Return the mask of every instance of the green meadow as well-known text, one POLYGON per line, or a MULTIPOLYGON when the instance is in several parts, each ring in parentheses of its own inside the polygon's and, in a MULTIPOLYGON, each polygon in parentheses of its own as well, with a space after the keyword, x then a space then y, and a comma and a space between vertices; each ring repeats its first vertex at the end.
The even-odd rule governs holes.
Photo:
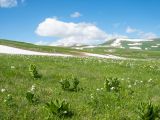
POLYGON ((159 113, 160 109, 160 61, 156 60, 120 60, 104 59, 92 58, 70 57, 58 57, 36 56, 8 55, 1 54, 0 57, 0 117, 1 120, 59 120, 63 119, 70 120, 139 120, 153 120, 160 119, 159 113))

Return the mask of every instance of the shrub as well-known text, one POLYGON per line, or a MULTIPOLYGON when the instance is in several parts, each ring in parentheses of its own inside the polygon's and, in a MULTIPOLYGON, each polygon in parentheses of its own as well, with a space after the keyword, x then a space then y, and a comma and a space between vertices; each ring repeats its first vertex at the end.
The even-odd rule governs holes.
POLYGON ((139 107, 138 105, 138 110, 139 118, 142 120, 153 120, 160 119, 160 114, 159 116, 160 112, 160 108, 156 107, 158 106, 153 106, 151 102, 150 101, 147 103, 140 103, 139 107))
POLYGON ((6 105, 11 107, 15 105, 14 100, 13 102, 13 98, 11 94, 8 94, 4 100, 4 102, 6 105))
POLYGON ((78 91, 81 89, 77 86, 79 85, 79 80, 77 78, 73 77, 72 80, 72 82, 68 82, 70 81, 67 79, 62 80, 58 83, 60 83, 63 90, 70 91, 78 91))
POLYGON ((41 76, 38 72, 36 66, 36 65, 31 64, 29 67, 29 71, 32 77, 35 78, 41 78, 41 76))
POLYGON ((62 80, 58 83, 60 83, 63 90, 69 90, 70 86, 70 84, 68 80, 66 79, 64 80, 62 80))
POLYGON ((57 115, 59 117, 71 117, 73 115, 72 112, 71 113, 69 106, 70 108, 70 104, 65 100, 62 100, 62 101, 58 99, 56 99, 53 103, 52 101, 47 103, 46 102, 46 106, 49 111, 54 115, 57 115))
POLYGON ((73 78, 73 89, 72 87, 73 91, 78 91, 79 87, 78 89, 79 81, 77 78, 73 78))
POLYGON ((120 80, 119 82, 118 78, 114 78, 110 77, 111 78, 106 78, 104 85, 104 87, 107 91, 111 91, 118 92, 120 89, 120 80))
POLYGON ((29 103, 33 104, 37 104, 38 103, 38 99, 34 96, 36 95, 30 91, 29 90, 26 94, 26 99, 27 99, 29 103))

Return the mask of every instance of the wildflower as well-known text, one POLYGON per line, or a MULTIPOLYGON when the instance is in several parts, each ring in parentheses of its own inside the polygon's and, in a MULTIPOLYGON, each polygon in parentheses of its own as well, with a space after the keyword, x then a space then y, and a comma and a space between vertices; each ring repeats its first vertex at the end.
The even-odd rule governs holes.
POLYGON ((133 86, 129 85, 128 84, 128 88, 131 88, 133 86))
POLYGON ((11 94, 6 95, 9 97, 11 97, 11 94))
POLYGON ((65 114, 68 112, 66 111, 62 112, 65 114))
POLYGON ((116 88, 114 87, 109 88, 112 90, 113 90, 116 88))
POLYGON ((31 90, 33 93, 35 90, 36 86, 34 85, 32 85, 31 90))
POLYGON ((91 99, 95 98, 93 96, 93 94, 90 95, 91 99))
POLYGON ((143 81, 139 81, 142 83, 143 83, 143 81))
POLYGON ((151 77, 148 81, 149 82, 153 81, 152 80, 151 77))
POLYGON ((103 88, 100 89, 103 90, 103 88))
POLYGON ((4 102, 6 103, 7 101, 5 98, 4 102))
POLYGON ((11 69, 14 69, 15 67, 16 66, 11 66, 11 69))
POLYGON ((7 90, 3 88, 2 90, 1 88, 1 91, 2 93, 6 91, 7 90))
POLYGON ((98 88, 95 90, 99 91, 101 89, 98 88))

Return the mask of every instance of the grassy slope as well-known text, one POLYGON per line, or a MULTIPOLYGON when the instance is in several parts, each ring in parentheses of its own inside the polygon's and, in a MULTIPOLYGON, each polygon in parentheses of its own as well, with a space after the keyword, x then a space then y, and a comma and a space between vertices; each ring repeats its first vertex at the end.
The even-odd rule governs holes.
MULTIPOLYGON (((142 43, 142 45, 134 45, 135 47, 139 47, 143 50, 145 50, 145 48, 147 48, 151 51, 160 51, 160 46, 158 47, 151 47, 153 46, 157 46, 157 44, 160 44, 160 39, 156 39, 153 41, 149 41, 137 42, 138 43, 142 43)), ((134 46, 130 46, 127 44, 132 44, 136 42, 129 41, 122 41, 122 47, 124 47, 128 49, 129 47, 133 47, 134 46)))
POLYGON ((100 54, 110 54, 124 57, 129 58, 137 58, 150 59, 154 59, 152 58, 156 59, 160 59, 160 51, 151 51, 147 50, 149 51, 143 50, 137 50, 125 49, 117 48, 109 47, 111 48, 107 47, 108 48, 104 47, 98 47, 94 48, 87 49, 89 48, 87 48, 83 49, 87 52, 95 53, 100 54), (111 50, 113 51, 110 51, 111 50))
POLYGON ((160 59, 160 51, 141 50, 133 50, 129 49, 125 50, 127 49, 115 48, 103 47, 89 48, 85 48, 82 50, 73 49, 68 47, 64 47, 48 46, 41 46, 28 43, 14 41, 4 40, 0 40, 0 44, 5 45, 11 46, 14 47, 26 49, 35 51, 48 52, 52 52, 50 53, 54 52, 61 53, 71 54, 80 55, 79 51, 80 52, 88 52, 100 54, 109 54, 116 55, 129 58, 139 58, 150 59, 148 58, 154 59, 152 58, 156 59, 160 59), (113 50, 113 52, 110 52, 110 50, 113 50))
MULTIPOLYGON (((0 95, 0 119, 3 120, 11 119, 14 120, 20 120, 24 119, 29 120, 33 119, 38 120, 43 120, 47 117, 49 113, 44 106, 46 102, 57 99, 66 99, 71 104, 71 108, 74 113, 73 118, 65 118, 71 120, 120 120, 124 119, 131 120, 138 120, 138 115, 136 111, 139 103, 142 102, 146 102, 150 99, 153 103, 153 104, 160 105, 159 100, 160 102, 160 61, 123 61, 100 59, 71 58, 54 57, 32 56, 18 56, 0 55, 0 89, 5 88, 8 90, 0 95), (62 90, 58 82, 61 78, 65 78, 72 75, 76 76, 80 81, 80 86, 84 88, 84 91, 74 92, 66 92, 62 90), (100 90, 95 90, 98 88, 103 88, 104 78, 107 77, 118 77, 121 82, 121 91, 118 98, 118 94, 110 93, 100 90), (38 105, 32 105, 28 103, 25 97, 25 93, 30 89, 33 84, 37 85, 35 93, 41 101, 38 105), (36 64, 38 71, 43 75, 42 79, 35 80, 29 75, 28 66, 31 64, 36 64), (11 94, 16 105, 10 107, 4 104, 4 100, 7 94, 11 94), (93 94, 94 99, 91 98, 91 94, 93 94), (11 66, 15 66, 15 68, 11 69, 11 66), (151 82, 147 81, 152 78, 151 82), (131 88, 127 87, 130 85, 132 86, 131 88)), ((55 117, 52 120, 59 119, 55 117)))
POLYGON ((44 46, 36 45, 29 43, 14 41, 0 39, 0 45, 6 45, 19 48, 30 50, 35 51, 45 52, 54 53, 60 53, 77 54, 75 53, 79 51, 78 50, 74 50, 68 47, 59 47, 53 46, 55 47, 51 46, 44 46))

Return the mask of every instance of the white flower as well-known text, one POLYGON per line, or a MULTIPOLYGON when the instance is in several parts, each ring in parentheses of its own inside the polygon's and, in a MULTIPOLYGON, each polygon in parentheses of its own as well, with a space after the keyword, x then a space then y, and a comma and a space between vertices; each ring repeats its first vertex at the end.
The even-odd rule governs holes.
POLYGON ((90 95, 91 99, 95 98, 94 97, 93 94, 90 95))
POLYGON ((62 112, 65 114, 68 112, 66 111, 62 112))
POLYGON ((116 88, 114 87, 109 88, 112 90, 113 90, 116 88))
POLYGON ((131 88, 133 86, 129 85, 128 84, 128 88, 131 88))
POLYGON ((11 66, 11 69, 14 69, 15 67, 16 66, 11 66))
POLYGON ((103 88, 100 89, 103 90, 103 88))
POLYGON ((7 102, 6 98, 4 101, 5 102, 7 102))
POLYGON ((11 97, 11 94, 6 95, 9 97, 11 97))
POLYGON ((6 91, 7 90, 3 88, 2 90, 1 88, 1 91, 2 93, 6 91))
POLYGON ((142 83, 143 83, 143 81, 139 81, 142 83))
POLYGON ((32 85, 31 90, 33 93, 35 91, 36 87, 35 85, 32 85))
POLYGON ((99 91, 101 89, 98 88, 95 90, 99 91))
POLYGON ((153 81, 152 80, 151 77, 148 81, 149 82, 153 81))

